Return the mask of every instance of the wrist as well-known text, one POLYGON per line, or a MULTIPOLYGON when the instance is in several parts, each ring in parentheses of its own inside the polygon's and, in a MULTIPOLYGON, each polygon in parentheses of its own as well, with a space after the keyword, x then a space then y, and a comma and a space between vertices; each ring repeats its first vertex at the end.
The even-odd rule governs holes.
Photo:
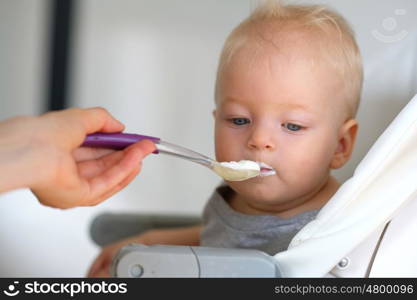
POLYGON ((0 192, 4 192, 16 189, 23 188, 30 188, 36 176, 32 176, 36 173, 36 168, 32 168, 30 165, 31 161, 27 161, 23 158, 19 158, 14 155, 9 155, 3 156, 3 152, 0 151, 0 155, 5 159, 0 161, 0 172, 4 175, 0 181, 0 192))
POLYGON ((37 117, 16 117, 4 121, 0 123, 0 169, 2 175, 0 181, 0 192, 3 192, 14 189, 29 187, 40 177, 38 172, 42 169, 36 167, 37 162, 34 158, 34 153, 36 149, 32 144, 31 140, 34 135, 32 131, 36 131, 37 117))

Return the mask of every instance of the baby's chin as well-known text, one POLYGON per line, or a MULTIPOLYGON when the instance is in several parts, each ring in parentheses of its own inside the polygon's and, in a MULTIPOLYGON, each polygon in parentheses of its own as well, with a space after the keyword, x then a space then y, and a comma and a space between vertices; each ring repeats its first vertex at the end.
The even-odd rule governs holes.
POLYGON ((268 204, 273 204, 281 201, 280 200, 286 192, 284 187, 279 185, 276 181, 274 184, 268 184, 262 180, 252 179, 247 181, 235 182, 228 182, 229 185, 238 195, 251 201, 268 204))

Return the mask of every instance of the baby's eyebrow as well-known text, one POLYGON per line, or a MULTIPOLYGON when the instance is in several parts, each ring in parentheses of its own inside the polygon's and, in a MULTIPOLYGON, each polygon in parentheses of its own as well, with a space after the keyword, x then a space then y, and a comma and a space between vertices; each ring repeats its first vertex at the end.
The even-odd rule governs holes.
MULTIPOLYGON (((289 101, 283 102, 281 102, 277 101, 277 105, 276 108, 282 111, 294 111, 304 113, 307 115, 314 115, 314 113, 310 107, 304 104, 289 101)), ((245 101, 238 99, 230 97, 226 97, 222 103, 221 102, 221 106, 226 107, 244 107, 246 106, 245 101)))
POLYGON ((315 116, 317 115, 317 111, 308 106, 302 104, 294 103, 287 103, 285 104, 280 104, 280 109, 284 110, 288 112, 300 113, 307 116, 315 116))
POLYGON ((244 107, 245 105, 244 101, 240 101, 236 99, 232 98, 225 98, 224 101, 221 102, 221 106, 224 107, 244 107))
POLYGON ((242 104, 240 103, 245 102, 243 101, 235 98, 229 97, 225 97, 222 102, 222 103, 229 104, 227 103, 231 103, 242 104))
POLYGON ((306 106, 301 104, 295 103, 284 103, 279 105, 283 108, 294 110, 300 110, 308 112, 311 110, 306 106))
POLYGON ((280 108, 286 111, 289 115, 302 116, 303 119, 309 121, 314 121, 317 117, 317 113, 307 106, 301 104, 295 103, 286 103, 288 104, 283 104, 280 108))

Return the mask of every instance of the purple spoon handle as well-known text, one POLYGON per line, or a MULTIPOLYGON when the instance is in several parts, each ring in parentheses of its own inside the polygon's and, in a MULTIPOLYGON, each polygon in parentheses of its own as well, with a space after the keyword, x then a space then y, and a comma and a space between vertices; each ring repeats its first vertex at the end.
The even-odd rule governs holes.
MULTIPOLYGON (((87 136, 82 145, 80 146, 89 147, 94 147, 109 148, 117 150, 123 149, 139 141, 147 139, 157 144, 160 142, 160 138, 149 136, 135 134, 123 133, 94 133, 87 136)), ((152 153, 158 154, 158 150, 157 150, 152 153)))

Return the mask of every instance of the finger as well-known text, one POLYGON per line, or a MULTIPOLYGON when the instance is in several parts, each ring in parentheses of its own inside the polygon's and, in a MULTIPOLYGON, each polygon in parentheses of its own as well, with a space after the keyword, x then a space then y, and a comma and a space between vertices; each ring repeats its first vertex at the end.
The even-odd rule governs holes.
POLYGON ((91 277, 95 275, 102 266, 103 264, 106 260, 106 258, 105 258, 107 253, 104 250, 94 261, 90 268, 88 272, 87 277, 91 277))
POLYGON ((95 277, 95 274, 98 273, 98 272, 101 267, 101 261, 96 261, 90 268, 88 272, 86 277, 95 277))
POLYGON ((72 154, 76 162, 81 162, 85 161, 99 158, 111 153, 115 152, 115 150, 102 148, 85 147, 81 147, 76 149, 72 152, 72 154))
POLYGON ((129 147, 122 152, 115 152, 118 153, 123 153, 123 158, 116 164, 112 166, 101 174, 93 178, 89 179, 92 200, 96 200, 98 199, 103 200, 103 195, 106 195, 110 192, 114 193, 114 191, 119 189, 119 184, 134 171, 135 171, 145 157, 155 149, 155 147, 153 143, 149 141, 142 141, 129 147))
POLYGON ((132 172, 123 180, 118 184, 117 188, 120 190, 124 188, 137 176, 141 169, 142 165, 142 163, 140 163, 139 166, 132 170, 132 172))
POLYGON ((143 140, 130 146, 128 148, 132 149, 132 151, 138 152, 138 154, 139 156, 141 152, 142 154, 142 159, 148 155, 148 154, 152 153, 156 150, 156 146, 155 145, 152 141, 148 140, 143 140))
POLYGON ((109 198, 124 188, 137 176, 141 169, 140 165, 136 170, 133 170, 130 174, 111 190, 107 191, 96 200, 92 205, 96 205, 103 201, 104 199, 108 199, 109 198))
POLYGON ((86 179, 90 179, 104 173, 107 170, 113 166, 119 163, 125 154, 122 150, 117 152, 114 152, 100 158, 81 162, 77 164, 79 176, 86 179))
POLYGON ((82 121, 85 127, 86 133, 92 133, 100 131, 101 132, 119 132, 124 130, 124 125, 119 121, 112 116, 106 109, 99 107, 96 107, 83 110, 83 117, 82 121))
POLYGON ((109 278, 110 276, 110 274, 109 267, 101 269, 93 276, 96 278, 109 278))
POLYGON ((118 132, 123 131, 124 125, 113 117, 109 112, 103 108, 96 107, 87 109, 74 108, 58 111, 50 112, 40 116, 41 120, 46 120, 41 124, 51 127, 51 124, 54 124, 54 133, 53 137, 55 142, 58 143, 65 148, 74 149, 82 144, 87 134, 100 131, 103 132, 118 132))

